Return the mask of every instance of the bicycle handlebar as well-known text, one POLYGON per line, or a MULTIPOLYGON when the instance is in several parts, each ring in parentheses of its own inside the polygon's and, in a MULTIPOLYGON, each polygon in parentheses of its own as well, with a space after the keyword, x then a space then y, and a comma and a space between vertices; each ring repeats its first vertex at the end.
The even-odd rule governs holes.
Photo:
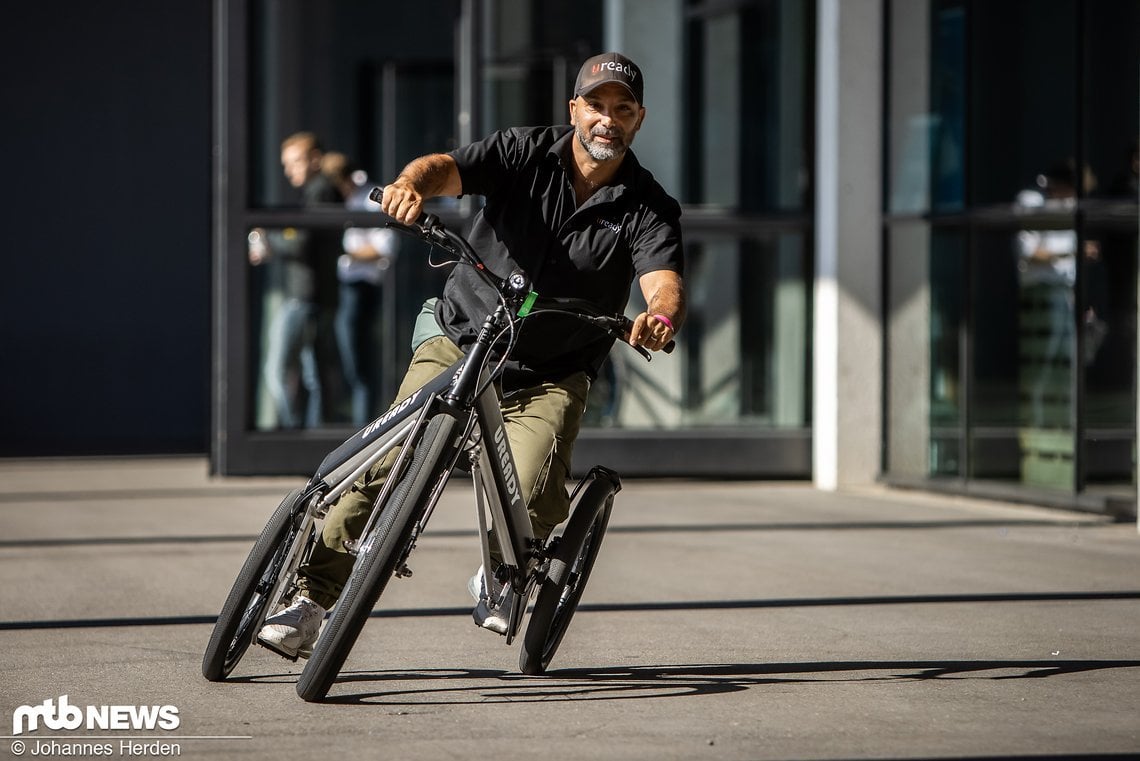
MULTIPOLYGON (((393 220, 385 223, 386 227, 408 234, 430 244, 439 246, 458 256, 472 267, 508 301, 518 306, 531 295, 531 281, 523 269, 516 269, 504 280, 489 270, 467 240, 462 236, 446 228, 437 216, 423 211, 411 226, 393 220)), ((563 297, 540 297, 535 293, 527 312, 555 311, 573 316, 596 326, 631 346, 648 361, 652 356, 643 346, 629 344, 634 322, 624 315, 603 312, 589 300, 563 297)), ((369 194, 370 200, 381 203, 384 188, 374 187, 369 194)), ((676 342, 671 339, 661 350, 668 354, 675 350, 676 342)))

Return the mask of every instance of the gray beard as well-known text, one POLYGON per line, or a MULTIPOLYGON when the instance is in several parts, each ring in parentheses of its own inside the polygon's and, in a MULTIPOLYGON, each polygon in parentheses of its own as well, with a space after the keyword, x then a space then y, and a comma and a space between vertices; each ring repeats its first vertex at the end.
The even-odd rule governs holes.
POLYGON ((580 143, 594 161, 609 161, 619 158, 627 151, 628 147, 622 139, 616 137, 614 142, 607 146, 601 145, 593 141, 590 136, 580 127, 575 127, 575 132, 580 143))

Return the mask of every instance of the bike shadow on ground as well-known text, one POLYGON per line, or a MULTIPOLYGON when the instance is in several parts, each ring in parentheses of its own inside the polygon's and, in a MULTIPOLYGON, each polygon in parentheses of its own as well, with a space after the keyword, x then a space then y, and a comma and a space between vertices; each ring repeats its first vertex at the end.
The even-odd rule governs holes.
MULTIPOLYGON (((367 670, 342 672, 325 703, 395 706, 466 704, 470 703, 656 699, 721 695, 769 685, 847 683, 869 683, 898 684, 957 679, 1010 680, 1050 678, 1087 672, 1140 667, 1139 660, 996 659, 990 660, 921 661, 852 661, 751 664, 669 664, 555 669, 537 677, 496 669, 418 669, 375 671, 367 670), (367 688, 382 683, 383 689, 367 688)), ((280 674, 235 679, 253 683, 278 682, 296 676, 280 674)))

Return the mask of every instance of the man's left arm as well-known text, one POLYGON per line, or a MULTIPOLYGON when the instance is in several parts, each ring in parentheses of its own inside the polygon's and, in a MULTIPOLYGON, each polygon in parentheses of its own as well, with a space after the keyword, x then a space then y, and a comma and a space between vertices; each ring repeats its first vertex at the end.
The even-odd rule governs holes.
POLYGON ((679 330, 684 320, 686 308, 684 286, 681 275, 671 270, 654 270, 639 277, 639 284, 647 305, 646 311, 640 314, 635 318, 630 338, 633 345, 640 345, 654 351, 662 349, 674 336, 679 330))

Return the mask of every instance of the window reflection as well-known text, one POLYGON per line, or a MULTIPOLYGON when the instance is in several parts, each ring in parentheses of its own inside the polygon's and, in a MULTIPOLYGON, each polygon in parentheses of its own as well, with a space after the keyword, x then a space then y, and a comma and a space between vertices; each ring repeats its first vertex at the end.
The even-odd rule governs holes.
POLYGON ((418 306, 441 290, 444 273, 428 267, 426 247, 380 227, 255 229, 249 233, 274 239, 317 235, 328 238, 332 247, 318 259, 320 287, 315 302, 302 302, 290 297, 281 260, 269 259, 263 265, 251 266, 249 283, 252 426, 258 430, 344 426, 360 427, 387 408, 410 355, 412 325, 418 306))
POLYGON ((960 230, 936 230, 931 240, 930 259, 931 310, 930 340, 931 374, 930 382, 931 425, 940 432, 938 438, 948 450, 944 453, 936 451, 932 453, 932 471, 941 474, 957 474, 959 466, 958 455, 953 453, 948 442, 950 430, 956 430, 963 420, 965 401, 961 380, 962 365, 961 340, 965 294, 965 273, 964 266, 965 236, 960 230))
POLYGON ((338 310, 337 259, 341 255, 340 238, 336 231, 288 227, 254 229, 248 234, 251 257, 251 344, 259 348, 253 365, 257 377, 255 426, 262 430, 309 428, 320 426, 339 418, 335 397, 341 384, 340 360, 334 326, 338 310))
POLYGON ((691 185, 684 200, 692 203, 751 212, 799 212, 810 206, 808 128, 811 110, 809 101, 812 46, 815 37, 810 4, 792 0, 779 0, 752 4, 710 4, 694 10, 693 35, 699 55, 694 63, 696 109, 688 129, 699 138, 698 153, 692 157, 691 185))
POLYGON ((889 128, 886 207, 898 217, 888 218, 890 307, 889 466, 893 474, 996 480, 1060 492, 1134 484, 1136 310, 1136 188, 1135 184, 1137 4, 1057 0, 968 3, 958 0, 890 3, 889 128), (912 378, 928 381, 930 458, 926 472, 909 453, 923 438, 906 422, 921 408, 912 378), (929 362, 924 364, 907 330, 929 313, 929 362))
MULTIPOLYGON (((806 285, 804 239, 798 232, 764 238, 714 239, 690 242, 686 251, 686 283, 690 310, 674 355, 656 355, 652 364, 617 346, 591 393, 587 424, 631 428, 675 428, 709 426, 752 426, 791 428, 807 426, 809 375, 807 346, 809 297, 806 285)), ((631 301, 631 313, 644 307, 638 296, 631 301)))
MULTIPOLYGON (((362 213, 376 209, 365 202, 369 187, 391 178, 414 156, 455 147, 453 25, 440 24, 429 47, 408 35, 406 12, 363 0, 327 3, 316 0, 294 0, 286 4, 258 0, 250 4, 251 42, 249 107, 251 118, 249 189, 251 209, 274 209, 276 226, 250 229, 249 350, 250 424, 260 430, 363 425, 386 407, 395 391, 397 367, 409 355, 410 323, 420 303, 438 290, 436 274, 426 267, 400 267, 398 253, 410 244, 379 228, 359 225, 362 213), (320 137, 318 149, 300 158, 285 155, 282 139, 296 129, 310 130, 320 137)), ((460 5, 452 0, 425 0, 414 9, 415 17, 456 18, 460 5)))
POLYGON ((971 79, 970 112, 977 115, 970 135, 972 201, 976 204, 1006 204, 1057 158, 1075 155, 1076 120, 1072 116, 1077 105, 1077 5, 1075 0, 1009 0, 1001 3, 970 3, 972 69, 981 73, 971 79))
POLYGON ((965 42, 965 10, 961 0, 943 0, 939 2, 899 2, 891 4, 891 27, 896 31, 891 38, 891 56, 895 63, 888 72, 891 89, 888 154, 890 177, 888 208, 893 213, 922 213, 930 210, 951 211, 964 206, 966 77, 965 42))

